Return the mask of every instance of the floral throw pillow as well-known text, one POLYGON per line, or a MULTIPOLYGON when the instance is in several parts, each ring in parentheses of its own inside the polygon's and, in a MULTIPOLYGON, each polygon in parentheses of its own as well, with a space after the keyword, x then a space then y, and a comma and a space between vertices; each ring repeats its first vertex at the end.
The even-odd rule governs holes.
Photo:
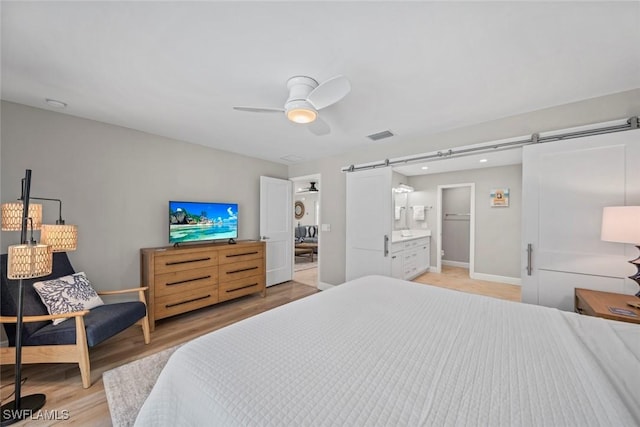
MULTIPOLYGON (((62 277, 55 279, 34 283, 33 286, 51 315, 86 310, 105 304, 98 295, 91 285, 84 272, 80 272, 72 275, 62 277)), ((68 319, 55 319, 52 324, 56 325, 68 319)))

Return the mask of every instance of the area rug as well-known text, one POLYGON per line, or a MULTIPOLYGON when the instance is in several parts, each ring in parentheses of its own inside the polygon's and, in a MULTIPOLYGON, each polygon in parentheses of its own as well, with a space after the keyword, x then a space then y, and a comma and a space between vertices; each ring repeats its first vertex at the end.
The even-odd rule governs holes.
POLYGON ((317 261, 310 262, 306 261, 302 261, 300 262, 296 262, 294 265, 294 271, 300 271, 309 269, 313 268, 317 268, 317 261))
POLYGON ((175 346, 103 373, 103 382, 112 421, 114 427, 133 426, 139 411, 154 385, 161 371, 171 355, 179 346, 175 346))

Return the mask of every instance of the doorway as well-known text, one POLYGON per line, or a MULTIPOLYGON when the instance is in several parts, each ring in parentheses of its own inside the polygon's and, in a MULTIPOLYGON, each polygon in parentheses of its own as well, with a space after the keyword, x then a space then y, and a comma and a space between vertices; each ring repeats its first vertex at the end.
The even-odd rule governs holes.
POLYGON ((439 185, 437 191, 437 222, 436 257, 436 272, 441 273, 444 265, 455 268, 468 268, 468 273, 471 278, 474 274, 475 228, 475 183, 463 183, 461 184, 439 185))
POLYGON ((321 246, 320 237, 321 179, 320 174, 314 174, 289 179, 293 182, 293 199, 294 203, 293 222, 294 249, 293 260, 293 280, 300 283, 317 288, 319 282, 320 250, 321 246))

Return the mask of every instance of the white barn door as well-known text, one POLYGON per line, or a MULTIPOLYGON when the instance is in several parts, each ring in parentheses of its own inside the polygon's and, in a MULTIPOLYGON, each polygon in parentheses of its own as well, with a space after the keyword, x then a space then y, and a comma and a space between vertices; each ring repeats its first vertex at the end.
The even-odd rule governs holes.
POLYGON ((362 171, 346 173, 346 279, 350 280, 370 274, 391 275, 391 258, 389 254, 392 225, 392 171, 390 167, 385 167, 362 171))
POLYGON ((640 131, 622 132, 527 146, 523 149, 523 248, 522 301, 572 311, 574 307, 574 289, 578 287, 621 293, 636 293, 637 285, 625 277, 635 272, 626 261, 636 257, 634 246, 602 241, 600 237, 602 212, 604 206, 640 205, 640 170, 637 166, 640 161, 640 131))
POLYGON ((293 214, 292 191, 292 181, 268 177, 260 176, 260 239, 266 242, 266 287, 291 280, 293 275, 293 233, 292 218, 293 214))

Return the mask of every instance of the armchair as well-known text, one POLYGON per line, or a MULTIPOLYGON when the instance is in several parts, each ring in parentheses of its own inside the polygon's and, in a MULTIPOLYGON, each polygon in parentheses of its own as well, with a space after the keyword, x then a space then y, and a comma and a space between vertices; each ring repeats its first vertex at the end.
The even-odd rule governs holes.
MULTIPOLYGON (((23 280, 24 292, 24 319, 22 346, 22 363, 78 363, 81 373, 83 387, 87 388, 91 385, 90 364, 88 348, 93 347, 136 323, 142 326, 145 344, 150 342, 149 326, 144 292, 146 287, 114 291, 99 292, 99 295, 110 295, 128 293, 137 293, 138 301, 123 302, 103 305, 87 310, 55 315, 50 315, 33 286, 34 282, 54 279, 75 273, 65 252, 53 253, 53 271, 49 276, 33 279, 23 280), (67 317, 69 320, 53 326, 52 320, 67 317)), ((17 280, 7 279, 7 255, 3 253, 0 257, 1 279, 0 323, 4 325, 10 346, 0 348, 0 364, 15 364, 15 349, 16 317, 18 298, 17 280)))

